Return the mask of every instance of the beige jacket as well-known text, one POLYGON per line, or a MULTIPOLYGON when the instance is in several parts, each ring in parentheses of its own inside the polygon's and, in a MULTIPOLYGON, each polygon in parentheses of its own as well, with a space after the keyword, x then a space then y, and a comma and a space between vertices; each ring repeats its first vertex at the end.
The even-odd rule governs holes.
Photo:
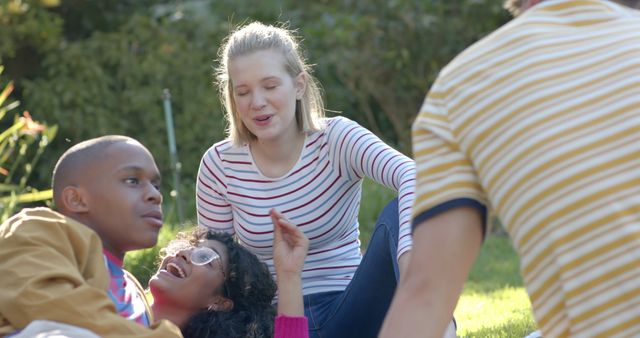
POLYGON ((85 328, 102 337, 137 337, 144 338, 161 337, 166 338, 181 337, 180 330, 168 321, 162 321, 150 329, 128 320, 118 315, 112 302, 107 294, 109 279, 103 256, 100 238, 94 231, 80 223, 47 208, 37 208, 24 210, 0 225, 0 338, 26 326, 34 320, 48 320, 85 328))

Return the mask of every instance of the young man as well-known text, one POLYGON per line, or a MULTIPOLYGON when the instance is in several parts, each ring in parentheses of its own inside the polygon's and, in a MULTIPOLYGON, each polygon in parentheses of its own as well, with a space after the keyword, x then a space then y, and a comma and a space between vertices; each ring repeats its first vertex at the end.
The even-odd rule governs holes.
POLYGON ((414 153, 417 163, 417 194, 413 209, 414 245, 407 273, 400 285, 382 331, 382 337, 436 337, 441 335, 453 311, 473 261, 478 254, 485 230, 487 209, 491 209, 505 225, 521 258, 521 270, 542 335, 547 337, 584 336, 640 336, 640 122, 640 12, 624 6, 638 7, 638 1, 566 0, 508 2, 523 14, 466 50, 446 67, 432 87, 413 128, 414 153))
POLYGON ((122 259, 127 251, 151 247, 156 244, 158 233, 162 225, 161 196, 159 189, 160 176, 153 157, 145 147, 135 140, 124 136, 105 136, 80 143, 63 154, 56 166, 53 177, 54 200, 58 212, 45 208, 26 209, 5 222, 0 227, 0 337, 17 333, 31 323, 44 320, 53 325, 60 323, 86 329, 102 337, 181 337, 179 329, 165 320, 147 329, 153 322, 145 298, 139 291, 137 281, 122 270, 122 259))

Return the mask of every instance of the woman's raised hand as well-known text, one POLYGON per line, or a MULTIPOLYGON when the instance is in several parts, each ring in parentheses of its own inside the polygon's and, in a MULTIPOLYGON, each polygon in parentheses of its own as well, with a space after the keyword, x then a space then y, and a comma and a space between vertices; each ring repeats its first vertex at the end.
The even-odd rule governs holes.
POLYGON ((274 226, 274 233, 273 254, 274 264, 279 277, 282 274, 294 274, 299 276, 302 270, 309 246, 309 241, 299 228, 293 224, 283 215, 275 209, 271 209, 270 213, 274 226))
POLYGON ((304 316, 304 312, 301 283, 301 273, 303 268, 309 245, 309 241, 299 228, 289 221, 279 212, 271 208, 270 213, 274 226, 273 258, 277 276, 278 294, 278 312, 280 315, 295 316, 304 316))

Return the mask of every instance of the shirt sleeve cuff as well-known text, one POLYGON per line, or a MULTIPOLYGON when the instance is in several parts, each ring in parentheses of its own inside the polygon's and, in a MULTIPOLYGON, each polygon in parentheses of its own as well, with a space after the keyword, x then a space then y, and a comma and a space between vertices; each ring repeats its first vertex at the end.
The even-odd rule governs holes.
POLYGON ((442 203, 431 208, 415 216, 412 222, 412 229, 414 229, 423 222, 428 219, 455 208, 464 207, 469 207, 476 208, 481 213, 482 225, 483 241, 487 228, 487 207, 475 199, 467 198, 459 198, 442 203))
POLYGON ((309 338, 307 318, 303 316, 301 317, 297 317, 282 315, 277 315, 275 322, 274 338, 309 338))

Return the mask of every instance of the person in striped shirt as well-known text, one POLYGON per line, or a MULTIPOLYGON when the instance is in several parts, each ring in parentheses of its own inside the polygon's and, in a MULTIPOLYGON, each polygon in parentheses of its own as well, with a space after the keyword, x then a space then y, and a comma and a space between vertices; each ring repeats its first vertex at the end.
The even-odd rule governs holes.
POLYGON ((382 337, 433 337, 442 332, 457 300, 486 230, 487 209, 496 214, 509 233, 521 260, 521 270, 539 328, 545 337, 587 336, 618 337, 640 336, 640 12, 622 5, 638 8, 638 1, 566 0, 509 2, 523 14, 463 52, 444 68, 428 94, 413 127, 414 154, 417 164, 416 197, 413 212, 414 246, 406 277, 402 282, 382 330, 382 337))
POLYGON ((319 87, 304 59, 293 32, 285 28, 254 22, 239 28, 230 35, 221 49, 220 62, 217 74, 221 96, 227 111, 228 138, 214 144, 203 155, 198 173, 196 192, 198 223, 209 228, 234 234, 239 242, 265 262, 275 277, 272 255, 273 227, 269 214, 270 209, 277 209, 301 229, 311 242, 302 275, 305 314, 309 319, 310 336, 345 337, 373 337, 377 335, 394 292, 399 272, 411 246, 410 212, 414 193, 415 168, 412 160, 390 147, 366 129, 344 117, 324 118, 324 109, 319 87), (364 259, 360 249, 358 215, 361 197, 362 179, 366 176, 398 192, 398 197, 382 211, 364 259))

